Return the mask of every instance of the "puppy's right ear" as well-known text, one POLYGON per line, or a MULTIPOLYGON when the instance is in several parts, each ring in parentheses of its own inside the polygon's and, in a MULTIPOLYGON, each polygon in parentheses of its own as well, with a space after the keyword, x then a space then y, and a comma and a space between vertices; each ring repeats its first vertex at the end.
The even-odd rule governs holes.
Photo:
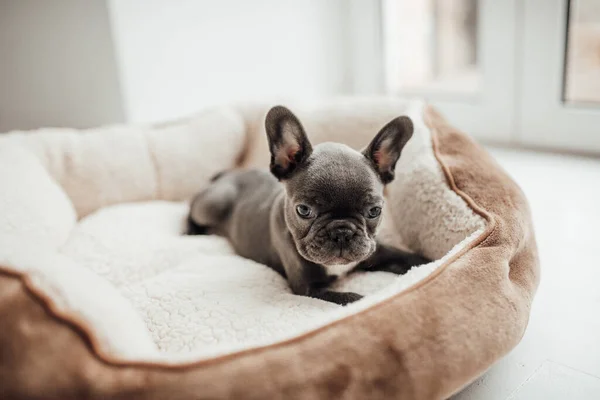
POLYGON ((300 122, 296 116, 289 110, 282 106, 275 106, 266 114, 265 125, 271 156, 270 169, 274 176, 281 180, 289 178, 297 168, 300 165, 309 157, 312 152, 312 147, 300 122))

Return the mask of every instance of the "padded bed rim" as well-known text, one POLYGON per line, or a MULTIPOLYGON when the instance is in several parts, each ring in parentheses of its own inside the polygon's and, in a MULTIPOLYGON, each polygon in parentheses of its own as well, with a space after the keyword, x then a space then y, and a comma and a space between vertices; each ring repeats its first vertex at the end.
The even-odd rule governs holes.
MULTIPOLYGON (((426 125, 433 131, 431 136, 433 151, 436 159, 442 169, 449 187, 462 198, 473 210, 487 221, 485 230, 475 239, 445 262, 427 277, 409 288, 376 304, 311 331, 286 340, 268 345, 248 349, 203 360, 173 364, 154 362, 132 361, 120 360, 106 354, 101 348, 100 344, 94 339, 94 335, 84 322, 75 317, 59 310, 55 307, 52 299, 45 294, 38 291, 26 273, 19 273, 0 265, 0 275, 18 280, 31 300, 42 306, 46 313, 55 320, 71 329, 85 344, 93 357, 108 366, 123 368, 136 368, 157 370, 174 371, 191 370, 199 367, 213 365, 252 354, 256 355, 271 350, 303 341, 333 327, 374 312, 401 297, 405 297, 431 283, 448 270, 448 267, 473 249, 482 245, 492 234, 498 226, 498 222, 494 215, 482 207, 469 195, 458 187, 450 167, 443 159, 440 153, 440 125, 452 129, 432 107, 427 106, 424 111, 424 118, 426 125)), ((534 281, 530 301, 539 281, 539 275, 537 271, 537 253, 534 259, 534 281)), ((445 396, 454 392, 467 383, 463 382, 461 385, 443 394, 445 396)), ((522 328, 521 335, 525 332, 526 323, 522 328)), ((463 136, 460 132, 452 132, 463 136)), ((514 344, 511 348, 519 342, 520 338, 514 344)), ((478 376, 474 375, 471 380, 478 376)))

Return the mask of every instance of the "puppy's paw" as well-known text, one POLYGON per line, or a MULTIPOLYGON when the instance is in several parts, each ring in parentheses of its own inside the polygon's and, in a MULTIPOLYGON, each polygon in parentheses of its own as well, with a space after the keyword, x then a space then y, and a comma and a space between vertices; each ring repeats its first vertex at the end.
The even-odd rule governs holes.
POLYGON ((319 290, 312 293, 308 296, 345 306, 350 303, 360 300, 363 296, 359 294, 352 292, 337 292, 329 290, 319 290))
POLYGON ((418 266, 430 263, 432 260, 418 254, 414 253, 410 259, 409 261, 412 265, 413 266, 418 266))
POLYGON ((182 233, 185 235, 206 235, 210 232, 208 232, 208 227, 206 226, 202 226, 198 225, 192 220, 191 216, 188 216, 186 223, 185 231, 182 233))
POLYGON ((401 262, 393 260, 388 261, 388 263, 382 263, 377 270, 393 273, 398 275, 402 275, 406 273, 411 269, 431 262, 431 260, 416 254, 412 254, 406 259, 401 261, 401 262))
POLYGON ((352 292, 342 292, 344 293, 339 293, 343 295, 344 295, 345 299, 344 298, 345 302, 339 303, 344 306, 350 303, 352 303, 359 300, 363 298, 363 296, 359 294, 352 292))

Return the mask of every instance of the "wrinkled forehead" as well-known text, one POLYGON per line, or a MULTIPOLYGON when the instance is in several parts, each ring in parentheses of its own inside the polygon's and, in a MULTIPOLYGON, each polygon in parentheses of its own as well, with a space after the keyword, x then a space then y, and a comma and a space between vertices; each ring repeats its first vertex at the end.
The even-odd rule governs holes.
POLYGON ((371 202, 381 198, 383 190, 383 185, 370 165, 368 160, 360 153, 344 145, 325 143, 315 147, 314 151, 302 171, 290 180, 288 188, 294 191, 293 196, 309 199, 320 200, 330 203, 365 202, 371 202))

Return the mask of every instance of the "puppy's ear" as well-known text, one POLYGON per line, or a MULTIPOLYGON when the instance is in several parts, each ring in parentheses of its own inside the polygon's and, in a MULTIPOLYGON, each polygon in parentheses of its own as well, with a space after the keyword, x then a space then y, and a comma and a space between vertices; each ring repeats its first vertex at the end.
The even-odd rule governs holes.
POLYGON ((296 116, 289 110, 282 106, 275 106, 267 113, 265 124, 271 157, 270 169, 274 176, 281 180, 289 178, 299 165, 306 161, 312 152, 312 147, 300 122, 296 116))
POLYGON ((382 128, 365 150, 363 150, 363 154, 371 161, 376 171, 384 184, 391 182, 394 178, 396 164, 405 145, 412 136, 414 129, 413 124, 410 118, 406 116, 401 116, 391 121, 382 128))

